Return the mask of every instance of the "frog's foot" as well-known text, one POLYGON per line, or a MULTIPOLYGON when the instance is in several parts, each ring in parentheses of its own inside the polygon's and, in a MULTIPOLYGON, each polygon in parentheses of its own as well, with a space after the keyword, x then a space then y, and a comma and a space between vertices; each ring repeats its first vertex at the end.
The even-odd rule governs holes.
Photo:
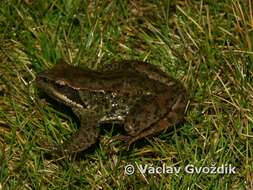
POLYGON ((127 144, 126 148, 128 152, 129 150, 129 149, 132 143, 131 140, 133 137, 132 136, 124 135, 121 135, 114 137, 113 140, 118 140, 122 141, 127 144))

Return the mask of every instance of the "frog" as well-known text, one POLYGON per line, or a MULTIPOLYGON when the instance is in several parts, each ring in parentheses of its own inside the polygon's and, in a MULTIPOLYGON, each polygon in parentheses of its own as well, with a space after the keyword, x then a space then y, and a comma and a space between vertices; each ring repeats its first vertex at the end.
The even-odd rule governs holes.
POLYGON ((142 61, 130 60, 124 60, 122 61, 116 61, 106 65, 101 68, 96 70, 86 67, 79 67, 71 65, 64 61, 56 64, 51 68, 39 73, 36 78, 36 84, 46 95, 70 108, 79 120, 80 128, 67 140, 57 149, 69 154, 82 152, 96 143, 100 135, 100 126, 104 123, 117 123, 122 125, 127 135, 121 135, 114 138, 121 140, 126 143, 127 151, 131 145, 140 139, 155 135, 171 128, 182 121, 184 118, 186 107, 188 102, 186 89, 182 82, 172 77, 162 70, 153 64, 142 61))

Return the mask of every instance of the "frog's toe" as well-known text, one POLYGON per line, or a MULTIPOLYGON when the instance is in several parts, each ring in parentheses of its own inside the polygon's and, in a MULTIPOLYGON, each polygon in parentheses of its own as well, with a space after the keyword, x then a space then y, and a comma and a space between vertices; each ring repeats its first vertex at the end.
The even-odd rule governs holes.
POLYGON ((132 143, 135 142, 135 138, 134 140, 132 136, 123 135, 119 135, 121 136, 114 137, 114 140, 119 140, 124 142, 125 144, 126 142, 126 146, 127 152, 129 150, 132 143))
POLYGON ((130 136, 124 135, 120 135, 115 137, 114 136, 113 140, 118 140, 126 142, 128 142, 130 138, 130 136))

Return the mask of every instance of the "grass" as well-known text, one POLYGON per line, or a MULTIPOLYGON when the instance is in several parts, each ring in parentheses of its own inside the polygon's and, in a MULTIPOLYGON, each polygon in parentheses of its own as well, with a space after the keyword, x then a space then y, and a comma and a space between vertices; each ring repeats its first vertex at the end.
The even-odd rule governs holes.
POLYGON ((80 0, 56 1, 3 0, 0 6, 0 144, 0 189, 253 189, 253 115, 253 72, 253 24, 252 1, 235 0, 215 1, 150 1, 84 1, 80 0), (70 135, 78 126, 71 116, 54 108, 54 105, 41 98, 34 82, 37 73, 54 65, 61 57, 71 64, 88 66, 95 69, 104 64, 110 64, 112 60, 135 59, 151 62, 183 82, 189 92, 189 104, 184 123, 167 132, 136 143, 129 152, 120 151, 124 143, 110 141, 113 133, 113 128, 107 130, 101 135, 100 142, 89 151, 84 153, 78 159, 74 156, 58 160, 47 158, 42 144, 60 143, 70 135), (129 163, 159 166, 163 165, 181 168, 191 164, 196 167, 229 164, 237 168, 236 174, 213 174, 199 173, 187 174, 183 172, 168 174, 143 174, 137 172, 130 176, 124 174, 124 167, 129 163))

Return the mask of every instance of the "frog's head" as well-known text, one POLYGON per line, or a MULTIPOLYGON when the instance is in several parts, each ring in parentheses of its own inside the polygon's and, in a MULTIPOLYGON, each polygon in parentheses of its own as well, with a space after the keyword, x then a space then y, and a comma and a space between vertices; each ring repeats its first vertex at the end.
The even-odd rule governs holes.
POLYGON ((75 81, 78 80, 78 74, 80 74, 80 71, 74 67, 69 65, 65 63, 61 63, 48 70, 46 70, 38 74, 36 78, 36 83, 38 87, 50 97, 58 101, 67 105, 75 105, 79 107, 80 107, 84 106, 80 103, 82 102, 79 96, 78 89, 75 85, 75 81))

